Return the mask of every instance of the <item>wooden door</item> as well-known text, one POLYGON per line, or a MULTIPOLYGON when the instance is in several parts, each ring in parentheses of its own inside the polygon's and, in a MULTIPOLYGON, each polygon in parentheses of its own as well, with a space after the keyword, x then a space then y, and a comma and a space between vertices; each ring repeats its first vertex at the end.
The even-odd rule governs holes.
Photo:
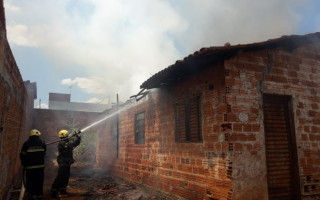
POLYGON ((271 95, 264 95, 264 102, 263 106, 264 112, 265 142, 268 186, 269 200, 289 200, 300 199, 300 193, 297 156, 295 137, 292 115, 291 99, 289 96, 271 95))

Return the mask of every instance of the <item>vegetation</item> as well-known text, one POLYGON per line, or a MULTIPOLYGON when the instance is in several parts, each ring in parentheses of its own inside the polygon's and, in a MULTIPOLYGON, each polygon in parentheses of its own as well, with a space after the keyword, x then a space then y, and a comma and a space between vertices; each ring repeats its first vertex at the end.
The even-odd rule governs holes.
POLYGON ((85 133, 81 133, 81 142, 79 146, 75 148, 74 153, 74 158, 76 161, 85 162, 95 162, 96 160, 96 146, 97 134, 94 132, 83 132, 85 133))
MULTIPOLYGON (((81 136, 81 143, 75 148, 73 152, 74 154, 74 158, 76 161, 83 162, 95 162, 96 160, 96 147, 97 133, 95 132, 85 131, 80 134, 81 136)), ((67 124, 66 124, 70 129, 69 133, 73 134, 74 132, 78 132, 79 128, 76 127, 78 127, 78 123, 76 121, 74 117, 73 117, 71 121, 67 124)))

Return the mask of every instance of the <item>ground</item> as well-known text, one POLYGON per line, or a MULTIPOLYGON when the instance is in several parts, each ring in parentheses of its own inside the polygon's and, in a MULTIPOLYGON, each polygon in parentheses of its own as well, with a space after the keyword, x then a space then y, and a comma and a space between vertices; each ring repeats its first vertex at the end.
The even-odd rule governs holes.
MULTIPOLYGON (((60 196, 60 200, 150 200, 165 200, 169 199, 176 200, 182 199, 175 196, 171 194, 164 193, 143 184, 134 182, 118 177, 114 176, 106 171, 104 171, 89 164, 80 163, 78 164, 74 164, 71 169, 71 175, 68 188, 67 189, 70 194, 66 195, 60 196)), ((51 167, 47 167, 45 176, 44 191, 44 200, 50 199, 50 188, 55 176, 57 170, 55 165, 51 167)), ((12 194, 11 200, 17 200, 19 196, 19 192, 17 192, 12 194)), ((24 200, 27 199, 25 194, 24 200)))

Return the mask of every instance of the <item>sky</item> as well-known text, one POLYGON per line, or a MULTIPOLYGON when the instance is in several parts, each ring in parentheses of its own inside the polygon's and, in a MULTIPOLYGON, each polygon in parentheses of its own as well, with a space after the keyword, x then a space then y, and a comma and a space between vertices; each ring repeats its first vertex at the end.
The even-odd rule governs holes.
POLYGON ((140 85, 153 75, 198 50, 204 47, 221 46, 228 42, 232 45, 252 43, 280 37, 284 35, 301 35, 320 31, 320 0, 270 0, 266 1, 248 0, 27 0, 4 0, 6 19, 7 37, 17 64, 23 79, 37 83, 37 98, 35 102, 35 107, 47 108, 49 93, 71 93, 71 102, 104 103, 115 102, 118 93, 120 101, 125 101, 140 91, 140 85))

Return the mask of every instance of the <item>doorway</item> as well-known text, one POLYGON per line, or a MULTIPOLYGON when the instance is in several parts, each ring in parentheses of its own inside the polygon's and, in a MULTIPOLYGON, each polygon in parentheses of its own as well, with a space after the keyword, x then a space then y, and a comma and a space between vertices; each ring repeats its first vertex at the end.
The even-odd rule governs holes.
POLYGON ((264 94, 263 99, 264 122, 265 136, 266 159, 268 188, 269 200, 297 200, 301 199, 298 167, 296 143, 292 107, 292 101, 290 96, 274 95, 264 94))

